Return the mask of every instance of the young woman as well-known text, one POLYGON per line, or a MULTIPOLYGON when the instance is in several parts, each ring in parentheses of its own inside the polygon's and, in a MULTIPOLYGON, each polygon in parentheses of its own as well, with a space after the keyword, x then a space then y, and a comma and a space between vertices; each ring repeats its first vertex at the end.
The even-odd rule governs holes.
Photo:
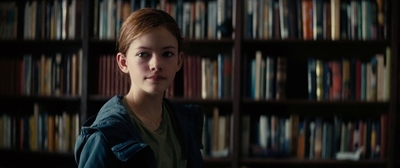
POLYGON ((182 49, 183 39, 176 21, 167 13, 161 10, 146 8, 133 12, 122 25, 117 44, 118 52, 115 58, 121 71, 129 76, 131 81, 129 92, 124 95, 116 95, 103 105, 96 117, 92 117, 83 125, 75 147, 75 159, 79 167, 94 167, 98 168, 105 167, 168 167, 172 168, 191 167, 204 167, 201 151, 202 147, 203 115, 202 109, 195 105, 180 105, 172 102, 164 97, 165 92, 182 66, 184 55, 182 49))

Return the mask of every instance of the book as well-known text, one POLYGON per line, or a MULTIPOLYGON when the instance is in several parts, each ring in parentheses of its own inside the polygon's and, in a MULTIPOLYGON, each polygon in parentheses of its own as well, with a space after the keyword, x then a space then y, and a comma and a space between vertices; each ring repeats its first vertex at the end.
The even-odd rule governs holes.
POLYGON ((379 133, 380 131, 379 122, 375 120, 372 121, 371 129, 370 140, 371 138, 370 145, 370 154, 369 158, 372 159, 376 159, 379 154, 380 147, 379 144, 379 133))
POLYGON ((348 131, 347 126, 346 128, 348 122, 342 121, 340 127, 341 127, 340 131, 341 129, 340 136, 340 149, 339 151, 341 152, 348 151, 347 147, 348 143, 348 131))
POLYGON ((386 159, 388 154, 387 155, 388 149, 388 126, 389 128, 388 122, 389 124, 388 114, 382 114, 380 117, 380 135, 380 143, 379 158, 382 159, 386 159))
POLYGON ((276 97, 275 95, 276 100, 281 100, 286 98, 286 82, 287 64, 287 58, 285 57, 277 57, 276 66, 276 86, 275 84, 276 90, 276 97))
POLYGON ((330 0, 327 0, 323 1, 323 9, 322 14, 323 12, 323 18, 322 20, 323 24, 323 39, 330 40, 332 39, 332 11, 331 2, 330 0))
POLYGON ((314 159, 315 153, 314 148, 315 150, 315 131, 316 129, 315 120, 311 120, 309 124, 309 131, 310 133, 308 137, 309 143, 309 150, 308 148, 309 153, 308 158, 310 159, 314 159))
POLYGON ((359 16, 359 9, 358 7, 359 1, 351 1, 349 6, 350 6, 349 13, 350 11, 350 31, 349 33, 350 39, 355 40, 359 39, 359 33, 358 35, 359 28, 358 28, 360 24, 358 23, 360 22, 359 19, 358 14, 359 16))
POLYGON ((270 152, 273 153, 277 153, 279 149, 279 133, 278 129, 282 127, 279 127, 279 120, 278 116, 274 115, 271 115, 270 118, 271 118, 270 121, 271 126, 270 127, 270 135, 271 143, 270 152))
POLYGON ((217 20, 216 22, 217 14, 217 1, 209 1, 207 4, 207 38, 210 39, 216 39, 217 35, 217 20))
POLYGON ((264 76, 261 76, 262 72, 262 62, 263 64, 262 52, 258 50, 255 54, 255 73, 254 94, 254 99, 257 100, 261 99, 261 84, 264 76))
POLYGON ((248 0, 246 4, 245 2, 246 8, 245 13, 245 17, 244 19, 246 24, 245 31, 246 37, 250 39, 254 39, 254 35, 252 34, 256 34, 252 31, 254 31, 254 23, 253 19, 254 15, 253 1, 255 0, 248 0))
POLYGON ((194 38, 197 39, 204 39, 205 35, 206 23, 205 25, 206 17, 206 2, 205 2, 201 0, 197 0, 193 3, 195 3, 195 17, 194 24, 194 38))
POLYGON ((55 140, 56 132, 55 128, 56 126, 55 122, 56 118, 55 115, 51 114, 49 114, 47 118, 48 119, 47 130, 48 131, 47 134, 48 135, 47 142, 47 148, 49 152, 55 152, 56 149, 54 148, 56 147, 55 140))
POLYGON ((328 159, 332 157, 332 143, 333 135, 332 137, 333 132, 332 127, 332 123, 329 121, 325 120, 323 123, 322 128, 322 143, 321 158, 324 159, 328 159))
POLYGON ((288 132, 290 137, 290 148, 289 155, 291 156, 295 156, 298 154, 296 153, 299 147, 297 146, 299 145, 297 141, 298 141, 299 136, 299 132, 300 116, 296 114, 292 114, 291 116, 290 114, 289 120, 291 128, 290 127, 290 132, 288 132))
POLYGON ((314 152, 314 159, 321 159, 322 155, 322 149, 324 144, 323 143, 323 121, 321 117, 316 117, 315 122, 315 129, 314 152))
POLYGON ((324 1, 322 0, 312 0, 312 13, 313 11, 312 18, 313 39, 315 40, 319 40, 323 39, 323 19, 323 5, 324 1))
POLYGON ((183 7, 182 24, 182 34, 184 38, 192 38, 191 35, 190 23, 191 21, 190 14, 191 16, 191 2, 183 2, 183 7))
POLYGON ((350 82, 351 78, 350 77, 350 60, 347 58, 342 58, 341 69, 342 67, 341 73, 342 71, 342 82, 341 96, 342 100, 350 100, 351 91, 350 82))
MULTIPOLYGON (((227 140, 226 136, 229 131, 227 128, 228 119, 227 115, 220 114, 217 120, 219 120, 217 125, 216 126, 218 130, 218 139, 217 143, 218 143, 216 152, 221 152, 226 150, 227 148, 227 140)), ((224 156, 223 154, 221 155, 217 155, 217 157, 220 156, 224 156)))
POLYGON ((226 0, 216 0, 217 2, 217 15, 216 22, 217 27, 218 27, 216 31, 217 31, 216 36, 217 39, 221 39, 224 35, 224 28, 225 24, 224 24, 226 16, 226 10, 225 6, 226 4, 226 0))
POLYGON ((316 59, 311 57, 309 58, 308 59, 307 70, 308 78, 308 99, 311 100, 316 100, 316 79, 316 59))
POLYGON ((261 11, 263 12, 262 20, 261 20, 263 24, 262 28, 260 28, 262 32, 263 33, 259 33, 263 35, 262 38, 263 39, 270 39, 272 35, 272 22, 273 12, 272 8, 273 0, 261 0, 260 3, 261 3, 260 6, 262 5, 262 7, 263 7, 261 11))
MULTIPOLYGON (((218 93, 218 97, 219 99, 223 98, 225 93, 224 92, 224 85, 225 87, 224 78, 224 65, 225 55, 221 54, 218 54, 217 57, 218 66, 217 64, 218 81, 218 90, 217 88, 218 93)), ((197 81, 196 81, 192 83, 197 83, 197 81)), ((192 74, 194 73, 189 73, 192 74)))
POLYGON ((357 101, 361 101, 361 90, 362 74, 362 63, 360 59, 356 59, 355 62, 354 68, 355 78, 354 95, 354 99, 357 101))
POLYGON ((78 72, 78 57, 77 53, 73 53, 71 56, 71 95, 77 95, 78 85, 77 87, 78 83, 78 74, 77 76, 78 72))
POLYGON ((306 127, 305 126, 306 122, 303 120, 299 122, 298 130, 297 147, 297 155, 296 155, 298 159, 303 159, 305 158, 306 138, 306 130, 305 132, 306 127))
POLYGON ((54 85, 53 89, 54 95, 59 96, 62 94, 61 86, 62 80, 61 76, 62 64, 63 57, 61 53, 56 53, 54 58, 55 68, 53 70, 53 75, 54 73, 52 80, 54 81, 54 85))
POLYGON ((333 119, 333 138, 332 151, 335 156, 337 152, 341 151, 342 137, 341 139, 342 125, 342 118, 336 115, 335 115, 333 119))
POLYGON ((281 39, 281 30, 280 26, 281 26, 280 22, 281 22, 280 18, 279 5, 279 0, 273 0, 272 8, 273 12, 272 23, 272 39, 281 39))
POLYGON ((330 100, 330 90, 332 83, 332 75, 330 65, 330 61, 328 60, 326 61, 324 61, 323 64, 324 69, 323 72, 323 89, 324 93, 323 94, 324 96, 324 100, 330 100))
POLYGON ((319 59, 317 59, 315 65, 315 88, 316 100, 320 101, 324 99, 324 67, 323 60, 319 59))
POLYGON ((276 78, 275 73, 276 72, 275 67, 276 62, 274 57, 270 56, 266 56, 266 60, 265 58, 266 64, 265 83, 265 98, 266 100, 270 100, 275 98, 275 82, 276 78))
POLYGON ((202 142, 204 146, 202 151, 202 155, 205 156, 211 156, 211 152, 213 145, 212 146, 213 136, 212 119, 213 115, 212 115, 205 113, 204 114, 204 124, 203 133, 202 142))
POLYGON ((205 99, 209 96, 207 94, 208 86, 207 88, 208 84, 207 86, 208 81, 206 80, 208 80, 207 75, 208 75, 207 71, 208 71, 207 65, 209 61, 209 59, 204 57, 202 58, 201 59, 201 96, 204 100, 205 99))
POLYGON ((262 149, 266 150, 267 148, 269 132, 268 128, 269 123, 269 119, 267 115, 262 114, 259 118, 259 134, 259 144, 262 149))
POLYGON ((390 47, 387 47, 385 51, 385 74, 384 91, 384 101, 389 101, 390 99, 390 84, 391 78, 390 73, 391 75, 391 51, 390 47))
POLYGON ((232 56, 228 54, 225 54, 224 57, 223 74, 223 91, 224 95, 222 95, 226 98, 228 98, 232 96, 232 65, 232 56))
POLYGON ((54 71, 53 64, 53 55, 47 55, 45 59, 45 64, 44 62, 46 69, 45 67, 44 78, 44 86, 43 91, 44 89, 44 94, 42 95, 48 96, 52 95, 52 91, 53 87, 52 83, 53 79, 52 72, 54 71))
POLYGON ((363 148, 362 149, 361 157, 364 158, 365 158, 366 141, 366 126, 365 121, 364 119, 360 119, 358 122, 359 138, 359 144, 358 149, 359 149, 363 148))
POLYGON ((377 99, 377 82, 378 84, 377 77, 378 76, 377 69, 378 65, 376 57, 371 57, 369 67, 369 81, 368 79, 369 87, 367 89, 368 96, 369 94, 368 100, 371 101, 376 101, 377 99))
POLYGON ((302 11, 303 13, 302 8, 302 1, 304 0, 295 0, 296 12, 295 14, 296 16, 297 23, 295 27, 297 27, 296 31, 297 33, 297 39, 303 39, 303 20, 302 11))
POLYGON ((332 60, 330 63, 331 74, 332 78, 332 83, 330 89, 330 100, 340 100, 342 99, 341 95, 342 91, 342 73, 341 62, 337 60, 332 60))
POLYGON ((349 27, 351 27, 351 23, 349 23, 350 17, 349 19, 350 15, 349 6, 348 8, 349 2, 347 1, 341 1, 340 6, 340 24, 339 22, 340 28, 339 26, 340 39, 344 40, 348 40, 350 39, 349 34, 350 34, 350 30, 349 27))
POLYGON ((217 59, 213 59, 212 62, 213 63, 209 66, 212 66, 213 71, 211 72, 213 72, 211 76, 212 76, 211 86, 212 88, 212 98, 217 99, 218 99, 218 63, 217 59))
POLYGON ((366 101, 367 93, 366 94, 367 82, 367 67, 368 63, 363 61, 361 64, 361 86, 360 95, 361 93, 360 97, 361 101, 366 101))
POLYGON ((302 5, 302 21, 303 39, 306 40, 312 40, 313 38, 313 0, 302 0, 301 7, 302 5))
POLYGON ((256 61, 255 59, 251 59, 250 66, 250 70, 251 74, 249 75, 250 77, 250 83, 249 81, 250 85, 249 87, 250 98, 255 99, 256 85, 256 61))
POLYGON ((285 39, 289 38, 289 9, 288 4, 290 0, 279 0, 279 17, 280 23, 280 35, 281 39, 285 39))
POLYGON ((24 73, 22 74, 23 78, 23 94, 26 95, 31 95, 32 93, 31 87, 33 82, 34 82, 32 76, 33 76, 32 72, 33 68, 33 61, 32 54, 24 54, 23 57, 23 67, 22 65, 23 71, 24 73))
POLYGON ((334 40, 339 40, 340 38, 340 16, 341 18, 340 6, 341 0, 330 0, 331 4, 330 3, 331 9, 331 39, 334 40))
POLYGON ((241 155, 245 157, 247 156, 251 156, 249 155, 250 143, 250 129, 251 131, 250 124, 250 116, 248 115, 244 115, 243 117, 242 115, 241 126, 241 135, 242 133, 241 139, 242 143, 241 148, 241 155))
POLYGON ((354 58, 349 58, 349 62, 350 66, 349 70, 350 74, 349 77, 350 75, 349 86, 349 99, 351 100, 355 100, 356 83, 356 66, 357 58, 356 58, 352 57, 354 58))
POLYGON ((384 55, 382 54, 377 54, 374 56, 376 59, 376 100, 379 101, 385 101, 385 68, 386 70, 385 65, 384 55))
POLYGON ((219 110, 216 106, 214 109, 213 107, 212 124, 212 143, 211 141, 212 145, 211 152, 215 152, 219 150, 219 142, 220 142, 218 138, 219 138, 219 116, 220 118, 219 110))

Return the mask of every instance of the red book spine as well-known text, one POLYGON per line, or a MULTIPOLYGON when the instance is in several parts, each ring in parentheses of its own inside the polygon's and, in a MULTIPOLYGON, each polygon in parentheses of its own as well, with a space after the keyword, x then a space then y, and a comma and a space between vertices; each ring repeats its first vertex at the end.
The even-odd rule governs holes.
POLYGON ((340 62, 336 61, 332 61, 330 65, 331 66, 332 74, 332 84, 330 90, 330 96, 331 94, 330 100, 339 100, 341 99, 342 81, 341 64, 340 62))
POLYGON ((302 14, 303 24, 302 22, 303 30, 303 39, 306 40, 312 40, 313 38, 313 11, 312 0, 302 0, 302 14))
POLYGON ((380 145, 380 159, 385 159, 387 156, 387 148, 388 148, 387 144, 388 128, 388 115, 386 114, 382 114, 380 119, 381 125, 380 145))

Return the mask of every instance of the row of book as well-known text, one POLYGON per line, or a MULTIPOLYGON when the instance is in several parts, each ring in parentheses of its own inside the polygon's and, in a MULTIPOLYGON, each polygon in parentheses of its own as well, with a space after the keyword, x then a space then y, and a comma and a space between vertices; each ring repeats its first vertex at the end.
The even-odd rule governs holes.
POLYGON ((19 95, 29 95, 52 96, 70 95, 74 96, 81 95, 82 91, 81 81, 82 75, 82 48, 77 51, 72 53, 63 53, 45 54, 37 55, 29 53, 30 54, 24 54, 22 58, 17 65, 20 69, 20 74, 16 75, 20 78, 20 91, 19 95))
POLYGON ((224 111, 223 109, 219 109, 218 107, 213 107, 212 111, 208 111, 204 118, 203 139, 203 148, 202 152, 203 156, 214 157, 226 157, 230 156, 231 151, 232 147, 231 148, 233 137, 233 132, 232 134, 233 126, 233 116, 231 112, 224 111))
POLYGON ((232 93, 232 56, 229 54, 225 54, 221 53, 214 57, 207 57, 199 55, 188 55, 185 59, 183 69, 184 97, 193 98, 214 99, 229 98, 232 93))
POLYGON ((250 95, 249 95, 251 99, 260 100, 281 100, 286 98, 286 88, 287 58, 278 56, 277 57, 273 56, 268 56, 263 55, 262 51, 258 50, 255 53, 255 57, 251 58, 249 65, 249 70, 248 75, 249 85, 246 87, 249 91, 250 95))
POLYGON ((69 40, 81 38, 82 12, 82 1, 78 0, 34 0, 32 1, 26 1, 24 6, 23 27, 23 38, 28 40, 39 39, 62 40, 70 39, 69 40))
POLYGON ((247 38, 254 39, 292 39, 315 40, 369 40, 386 39, 388 37, 388 31, 390 27, 388 2, 384 0, 249 0, 245 2, 246 7, 245 14, 245 34, 247 38))
POLYGON ((331 60, 324 60, 311 57, 308 60, 308 91, 310 100, 344 100, 367 101, 388 101, 390 94, 390 50, 388 46, 386 53, 375 54, 368 60, 363 60, 360 58, 346 58, 331 60))
POLYGON ((164 0, 155 1, 135 0, 126 1, 124 0, 94 0, 94 25, 93 30, 95 38, 114 40, 118 34, 123 21, 128 17, 131 12, 141 8, 149 7, 163 10, 170 14, 174 18, 175 18, 185 38, 196 39, 202 39, 206 38, 211 39, 232 38, 233 32, 233 1, 229 0, 212 0, 208 1, 204 0, 189 1, 183 0, 172 1, 172 2, 164 0))
POLYGON ((129 74, 124 74, 119 68, 114 55, 106 54, 104 54, 99 56, 98 69, 97 73, 98 77, 98 94, 101 95, 110 96, 118 94, 127 94, 130 88, 130 79, 127 75, 129 74))
POLYGON ((0 21, 0 39, 16 39, 17 37, 17 32, 18 18, 17 20, 18 14, 18 10, 17 6, 15 2, 1 2, 0 5, 1 20, 0 21))
POLYGON ((308 116, 301 117, 297 115, 284 116, 263 114, 259 116, 244 116, 242 121, 243 125, 242 132, 243 152, 243 156, 256 157, 281 158, 316 159, 337 159, 337 153, 344 152, 354 153, 360 151, 360 159, 382 159, 386 158, 387 148, 387 140, 388 118, 387 114, 380 114, 382 116, 362 118, 348 118, 341 116, 326 117, 318 116, 308 116))
POLYGON ((29 114, 21 114, 19 115, 7 113, 2 113, 0 116, 0 135, 2 135, 0 139, 0 148, 7 149, 14 149, 32 151, 40 151, 53 152, 70 153, 74 151, 75 142, 80 130, 79 113, 72 111, 64 111, 57 113, 54 111, 49 111, 42 108, 39 104, 35 103, 33 113, 29 114))
POLYGON ((82 49, 78 49, 77 51, 63 53, 59 52, 51 54, 42 54, 26 53, 16 59, 6 58, 0 60, 0 68, 2 72, 9 72, 0 74, 0 79, 2 86, 0 89, 0 93, 4 95, 51 96, 56 96, 67 95, 76 96, 81 95, 82 91, 82 49))

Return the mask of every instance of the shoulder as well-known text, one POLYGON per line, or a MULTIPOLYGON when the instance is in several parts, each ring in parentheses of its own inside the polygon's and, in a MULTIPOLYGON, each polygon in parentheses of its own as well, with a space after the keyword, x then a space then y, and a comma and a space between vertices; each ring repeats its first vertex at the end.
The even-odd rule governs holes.
POLYGON ((112 144, 117 143, 123 139, 128 137, 124 135, 135 135, 135 137, 138 137, 137 133, 134 127, 127 111, 125 107, 122 102, 123 96, 115 96, 105 103, 97 114, 89 118, 82 127, 82 133, 91 134, 95 132, 100 132, 108 142, 112 144))
MULTIPOLYGON (((122 101, 123 97, 122 95, 116 95, 107 101, 100 109, 96 115, 96 118, 92 126, 109 125, 116 123, 120 123, 121 121, 130 121, 129 119, 129 115, 122 101)), ((125 122, 121 122, 123 123, 125 123, 125 122)))

